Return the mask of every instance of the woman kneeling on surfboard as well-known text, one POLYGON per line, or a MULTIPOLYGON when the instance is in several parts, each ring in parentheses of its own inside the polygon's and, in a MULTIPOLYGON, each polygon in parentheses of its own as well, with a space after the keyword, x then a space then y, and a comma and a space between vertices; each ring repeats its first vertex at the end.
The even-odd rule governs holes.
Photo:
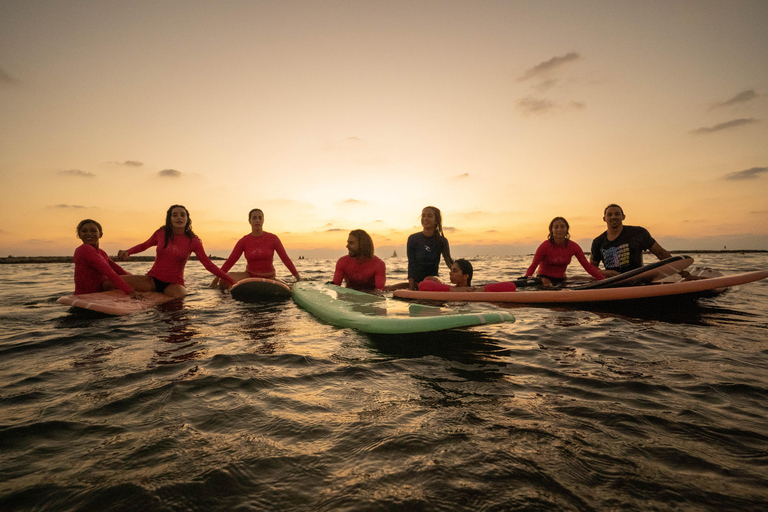
POLYGON ((77 248, 74 254, 74 265, 75 295, 86 294, 105 291, 119 288, 132 298, 142 300, 143 296, 132 288, 121 276, 130 276, 127 272, 114 262, 99 246, 100 239, 103 235, 102 227, 96 220, 86 219, 80 222, 77 227, 77 237, 83 241, 82 245, 77 248))
POLYGON ((543 287, 550 287, 562 284, 565 280, 566 269, 574 255, 588 273, 597 280, 606 279, 598 268, 588 262, 581 248, 574 242, 570 240, 569 225, 566 219, 562 217, 556 217, 550 222, 548 239, 539 246, 535 253, 533 261, 526 272, 525 277, 531 277, 538 267, 537 276, 542 279, 543 287))
MULTIPOLYGON (((220 269, 224 272, 228 272, 244 253, 247 263, 246 272, 232 272, 227 275, 236 281, 248 278, 256 278, 276 279, 276 273, 273 263, 273 256, 276 251, 282 261, 297 281, 301 280, 299 273, 286 252, 279 238, 274 234, 263 231, 264 215, 261 209, 252 209, 249 213, 248 218, 252 228, 251 233, 244 236, 237 242, 229 257, 220 269)), ((220 285, 220 278, 216 277, 211 284, 212 288, 220 285)))
POLYGON ((450 270, 450 280, 455 286, 452 287, 441 282, 437 276, 429 276, 419 283, 418 290, 423 291, 453 291, 468 292, 480 291, 489 292, 511 292, 516 290, 516 285, 512 282, 506 282, 492 283, 482 286, 476 287, 471 285, 471 281, 473 276, 473 265, 467 260, 463 258, 454 261, 450 270))
POLYGON ((165 224, 152 234, 148 240, 127 250, 120 250, 117 258, 124 262, 130 255, 142 252, 153 246, 157 246, 155 263, 146 276, 127 276, 126 281, 135 289, 141 291, 157 291, 175 298, 183 298, 186 294, 186 289, 184 285, 184 269, 189 256, 193 251, 199 260, 208 271, 214 274, 230 285, 234 284, 234 280, 212 263, 205 251, 201 240, 194 233, 191 228, 191 219, 187 209, 181 205, 173 205, 167 211, 165 224))

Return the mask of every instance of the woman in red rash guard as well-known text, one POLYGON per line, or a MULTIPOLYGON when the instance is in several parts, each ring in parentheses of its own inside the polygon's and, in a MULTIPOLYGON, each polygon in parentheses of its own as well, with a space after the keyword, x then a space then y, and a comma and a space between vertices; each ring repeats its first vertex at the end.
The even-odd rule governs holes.
POLYGON ((99 242, 103 234, 102 227, 96 220, 86 219, 80 222, 77 227, 77 236, 84 242, 76 250, 73 258, 75 266, 74 272, 75 288, 74 295, 99 292, 118 288, 134 299, 142 299, 141 294, 134 290, 121 276, 128 276, 129 274, 113 261, 109 257, 106 252, 99 248, 99 242))
POLYGON ((598 268, 588 262, 581 248, 574 242, 570 240, 569 225, 564 217, 556 217, 550 222, 548 239, 542 243, 536 251, 533 261, 527 270, 525 276, 530 278, 538 268, 537 276, 541 278, 545 288, 564 283, 566 269, 574 255, 588 273, 595 279, 600 280, 605 278, 598 268))
MULTIPOLYGON (((220 269, 228 274, 235 281, 256 277, 276 280, 276 271, 273 264, 274 253, 276 252, 284 264, 297 281, 301 280, 299 273, 286 252, 279 238, 274 234, 263 231, 264 215, 261 209, 254 209, 249 212, 249 222, 252 228, 251 233, 244 236, 237 242, 229 257, 220 269), (228 272, 244 253, 247 263, 246 272, 228 272)), ((221 282, 220 278, 216 276, 210 286, 215 288, 221 282)))
POLYGON ((135 289, 141 291, 157 291, 174 298, 183 298, 187 293, 184 283, 184 269, 189 256, 193 252, 206 269, 231 286, 235 281, 211 262, 207 255, 200 239, 194 233, 191 228, 191 219, 186 208, 181 205, 173 205, 167 211, 165 224, 152 234, 148 240, 127 250, 120 250, 117 257, 122 261, 127 260, 130 255, 142 252, 153 246, 157 246, 156 258, 153 266, 145 276, 130 276, 125 279, 135 289))

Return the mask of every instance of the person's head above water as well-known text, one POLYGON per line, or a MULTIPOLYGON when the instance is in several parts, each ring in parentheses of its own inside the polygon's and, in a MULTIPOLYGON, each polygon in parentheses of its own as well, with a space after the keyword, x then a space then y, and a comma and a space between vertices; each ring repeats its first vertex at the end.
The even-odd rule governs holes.
POLYGON ((450 281, 458 286, 471 286, 471 282, 473 275, 473 266, 469 261, 463 258, 461 258, 454 261, 450 270, 450 281))
POLYGON ((370 236, 366 231, 359 229, 350 232, 347 243, 347 248, 351 257, 361 259, 372 258, 374 255, 374 245, 370 236))

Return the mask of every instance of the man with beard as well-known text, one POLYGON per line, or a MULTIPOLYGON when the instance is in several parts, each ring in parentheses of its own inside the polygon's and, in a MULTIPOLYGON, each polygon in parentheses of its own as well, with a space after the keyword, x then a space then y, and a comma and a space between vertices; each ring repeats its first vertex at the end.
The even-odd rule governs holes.
POLYGON ((333 279, 333 284, 340 286, 344 280, 346 287, 367 292, 384 290, 386 281, 386 270, 385 263, 379 258, 374 255, 374 247, 371 237, 366 231, 357 229, 350 232, 347 243, 348 255, 344 256, 338 260, 333 279))
POLYGON ((594 240, 591 247, 590 263, 596 266, 602 261, 606 270, 602 272, 607 278, 643 266, 642 251, 649 250, 661 260, 671 257, 670 253, 659 245, 645 228, 637 226, 626 226, 622 224, 625 216, 622 208, 616 204, 610 204, 605 208, 603 220, 607 223, 607 230, 594 240))

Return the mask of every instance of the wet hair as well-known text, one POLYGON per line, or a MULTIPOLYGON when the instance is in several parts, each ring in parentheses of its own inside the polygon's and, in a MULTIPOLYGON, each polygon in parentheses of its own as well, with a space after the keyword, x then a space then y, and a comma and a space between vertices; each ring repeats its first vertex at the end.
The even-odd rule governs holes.
POLYGON ((461 258, 454 261, 453 263, 456 263, 463 274, 468 276, 467 279, 467 286, 471 286, 471 282, 473 275, 473 267, 471 263, 467 259, 461 258))
POLYGON ((374 255, 374 245, 372 240, 370 236, 366 231, 359 229, 350 232, 349 234, 355 237, 358 241, 358 254, 366 258, 372 258, 374 255))
POLYGON ((99 231, 100 238, 103 234, 103 232, 102 227, 99 222, 96 221, 91 219, 85 219, 81 221, 77 224, 76 232, 79 239, 79 233, 82 227, 86 224, 91 223, 96 225, 99 231))
POLYGON ((449 261, 448 265, 450 266, 453 261, 449 253, 447 255, 445 248, 449 245, 443 242, 447 241, 444 234, 443 230, 442 221, 442 215, 440 210, 437 207, 429 205, 422 209, 428 208, 433 210, 435 216, 436 226, 436 231, 438 235, 438 240, 440 247, 440 251, 444 258, 449 261))
POLYGON ((165 235, 165 240, 164 247, 167 247, 168 243, 173 240, 174 234, 172 224, 172 212, 174 208, 183 208, 187 216, 187 221, 184 230, 184 234, 191 240, 197 237, 192 230, 191 225, 191 218, 187 209, 183 205, 175 204, 170 207, 167 211, 165 224, 163 227, 165 235))
POLYGON ((612 203, 612 204, 607 205, 604 210, 604 217, 607 212, 607 209, 614 207, 619 209, 620 210, 622 215, 625 215, 623 211, 622 207, 617 204, 612 203))
POLYGON ((560 220, 565 223, 567 229, 565 238, 568 240, 570 239, 569 227, 570 228, 569 224, 565 218, 560 216, 553 218, 549 225, 549 230, 548 239, 553 245, 554 243, 553 226, 556 221, 560 220))
POLYGON ((255 208, 249 211, 248 217, 249 223, 252 216, 254 212, 258 212, 257 211, 262 213, 262 216, 264 216, 264 214, 262 210, 258 208, 255 208))

